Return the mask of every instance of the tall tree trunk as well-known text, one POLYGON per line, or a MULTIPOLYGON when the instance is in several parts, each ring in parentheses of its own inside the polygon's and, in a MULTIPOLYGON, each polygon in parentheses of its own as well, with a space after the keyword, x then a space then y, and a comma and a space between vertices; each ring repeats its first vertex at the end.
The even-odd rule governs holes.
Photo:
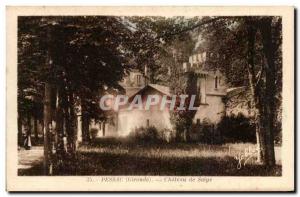
POLYGON ((18 144, 19 146, 23 146, 23 142, 22 129, 22 120, 20 112, 18 112, 18 144))
POLYGON ((75 162, 76 150, 76 130, 77 132, 76 125, 77 118, 76 116, 74 106, 74 101, 73 94, 69 92, 67 94, 66 105, 64 105, 65 125, 66 133, 65 131, 66 137, 66 142, 64 142, 65 153, 63 157, 62 156, 63 167, 60 171, 62 172, 60 173, 69 173, 73 174, 76 173, 76 166, 75 162))
POLYGON ((66 140, 66 152, 68 153, 70 152, 69 141, 71 133, 70 118, 70 114, 69 99, 67 99, 67 102, 65 106, 64 107, 65 120, 66 140))
POLYGON ((52 88, 50 84, 46 82, 45 87, 44 106, 44 110, 43 114, 44 120, 44 175, 51 175, 51 169, 50 171, 51 161, 52 152, 50 138, 51 133, 50 129, 52 128, 52 121, 51 116, 52 118, 51 103, 51 90, 52 88))
POLYGON ((63 98, 64 98, 62 94, 63 94, 61 89, 59 89, 57 93, 56 104, 56 140, 56 156, 57 160, 56 161, 56 165, 58 172, 55 174, 57 174, 63 169, 65 153, 64 144, 64 122, 63 103, 63 98))
POLYGON ((38 121, 35 115, 34 117, 34 130, 35 140, 37 144, 38 142, 38 121))
POLYGON ((83 103, 81 110, 82 110, 82 138, 83 136, 82 140, 85 144, 86 143, 90 142, 89 124, 89 120, 88 113, 86 109, 86 107, 83 103))
POLYGON ((248 70, 250 86, 251 94, 252 94, 251 103, 253 109, 255 120, 256 128, 256 132, 258 151, 258 159, 263 165, 267 166, 271 166, 275 165, 275 156, 274 152, 273 131, 274 109, 275 72, 274 65, 274 53, 272 44, 271 21, 266 22, 265 19, 259 19, 263 21, 258 23, 259 28, 261 32, 263 39, 263 46, 266 59, 266 63, 262 66, 266 73, 266 77, 265 88, 263 82, 258 81, 255 77, 254 63, 255 39, 256 30, 255 27, 258 24, 249 23, 248 26, 248 70))
POLYGON ((70 93, 68 94, 69 100, 67 111, 69 113, 65 114, 67 115, 66 130, 67 128, 67 143, 68 148, 67 152, 71 155, 73 156, 75 154, 76 148, 76 120, 77 122, 75 110, 74 98, 72 93, 70 93))
POLYGON ((257 31, 254 25, 251 21, 247 21, 248 39, 248 53, 247 57, 248 61, 248 68, 247 66, 248 73, 248 77, 251 96, 250 98, 251 108, 252 114, 254 118, 256 134, 257 152, 257 160, 260 164, 262 160, 261 146, 260 131, 261 126, 260 125, 260 114, 258 108, 258 101, 257 96, 258 98, 258 92, 256 86, 255 71, 254 66, 254 62, 255 52, 254 54, 255 48, 255 39, 256 31, 257 31))
POLYGON ((25 143, 24 145, 27 150, 31 149, 32 144, 31 143, 31 132, 32 128, 31 123, 31 118, 30 114, 27 115, 26 130, 26 138, 25 143))
POLYGON ((102 127, 103 137, 106 135, 105 132, 105 126, 106 122, 104 120, 102 123, 102 127))
POLYGON ((273 134, 274 129, 275 99, 275 64, 274 60, 275 52, 274 46, 272 42, 272 17, 268 17, 260 20, 259 26, 262 36, 263 40, 264 62, 264 66, 266 73, 266 88, 265 93, 266 99, 265 97, 266 102, 264 104, 264 114, 265 118, 264 123, 265 128, 266 152, 265 151, 266 159, 265 164, 269 166, 275 165, 274 139, 273 134))

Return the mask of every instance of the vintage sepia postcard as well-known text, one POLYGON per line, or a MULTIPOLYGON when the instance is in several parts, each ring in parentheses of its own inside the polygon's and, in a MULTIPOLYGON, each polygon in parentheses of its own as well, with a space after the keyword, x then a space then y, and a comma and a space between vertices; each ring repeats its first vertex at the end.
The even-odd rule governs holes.
POLYGON ((19 7, 7 6, 7 146, 6 153, 7 191, 254 191, 295 191, 294 176, 295 171, 294 144, 294 7, 117 7, 19 7))

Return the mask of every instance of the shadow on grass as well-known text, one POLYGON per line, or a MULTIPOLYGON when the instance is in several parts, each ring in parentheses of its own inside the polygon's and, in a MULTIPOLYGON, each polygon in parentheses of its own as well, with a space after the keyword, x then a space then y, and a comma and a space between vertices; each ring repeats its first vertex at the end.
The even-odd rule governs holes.
POLYGON ((22 169, 18 169, 18 175, 21 176, 42 176, 43 174, 43 163, 37 163, 37 164, 30 168, 22 169))
MULTIPOLYGON (((228 157, 220 159, 214 158, 159 158, 137 157, 126 155, 113 155, 105 153, 79 153, 76 160, 71 165, 57 175, 143 175, 188 176, 281 176, 281 166, 276 165, 273 169, 268 169, 262 166, 250 164, 242 167, 241 169, 237 169, 237 161, 233 158, 228 157)), ((28 169, 19 171, 19 175, 42 175, 42 165, 40 164, 28 169)))
MULTIPOLYGON (((227 145, 213 145, 197 144, 177 143, 163 144, 131 143, 123 139, 108 139, 96 140, 89 144, 80 146, 75 159, 68 161, 68 165, 64 167, 55 175, 124 175, 139 176, 145 175, 178 176, 281 176, 282 169, 280 164, 268 169, 263 166, 255 164, 255 158, 240 169, 237 168, 238 162, 234 157, 236 152, 239 152, 249 146, 256 146, 253 144, 232 144, 232 152, 228 154, 228 149, 227 145)), ((41 163, 29 169, 20 169, 18 172, 19 175, 42 175, 43 169, 41 163)))

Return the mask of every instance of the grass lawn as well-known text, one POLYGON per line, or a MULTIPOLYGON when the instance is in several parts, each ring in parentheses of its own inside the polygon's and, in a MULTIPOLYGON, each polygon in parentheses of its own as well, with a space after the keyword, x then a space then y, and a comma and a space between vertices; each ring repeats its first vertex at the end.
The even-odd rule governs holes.
MULTIPOLYGON (((138 144, 130 143, 120 140, 108 139, 98 139, 89 145, 82 145, 78 148, 77 157, 72 163, 61 175, 166 175, 173 176, 171 175, 184 176, 186 175, 193 176, 281 176, 280 146, 275 148, 277 164, 275 168, 271 169, 267 169, 262 166, 256 164, 256 159, 254 155, 255 148, 255 144, 241 144, 243 143, 233 144, 215 145, 174 143, 166 144, 138 144)), ((19 175, 32 175, 41 170, 41 166, 36 165, 31 169, 19 171, 19 175)))

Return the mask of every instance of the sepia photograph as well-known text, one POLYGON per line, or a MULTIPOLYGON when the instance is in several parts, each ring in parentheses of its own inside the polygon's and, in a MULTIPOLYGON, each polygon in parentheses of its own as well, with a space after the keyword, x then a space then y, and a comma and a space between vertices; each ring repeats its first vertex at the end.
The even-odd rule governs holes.
MULTIPOLYGON (((283 36, 286 31, 283 27, 283 14, 242 14, 230 15, 214 13, 203 15, 191 14, 151 15, 151 8, 148 14, 79 14, 25 14, 16 15, 15 37, 16 59, 15 87, 7 86, 14 91, 15 125, 8 138, 8 144, 15 153, 16 177, 21 180, 52 177, 85 177, 84 182, 90 183, 115 182, 121 183, 148 182, 164 183, 213 182, 214 177, 253 177, 283 179, 283 164, 293 171, 293 160, 284 160, 288 156, 293 158, 293 124, 285 123, 283 117, 286 110, 283 105, 283 99, 293 102, 283 94, 284 83, 292 82, 289 91, 293 94, 293 78, 284 82, 283 74, 293 68, 293 59, 288 56, 291 64, 287 65, 283 59, 285 50, 293 50, 293 45, 288 49, 283 36), (16 146, 11 147, 10 140, 14 140, 16 146), (283 149, 291 152, 284 156, 283 149), (291 144, 286 144, 285 138, 290 140, 291 144)), ((265 187, 267 191, 281 188, 265 187)), ((293 16, 293 9, 286 10, 293 16)), ((199 186, 190 190, 202 190, 199 186)), ((229 183, 223 179, 223 184, 229 183)))

